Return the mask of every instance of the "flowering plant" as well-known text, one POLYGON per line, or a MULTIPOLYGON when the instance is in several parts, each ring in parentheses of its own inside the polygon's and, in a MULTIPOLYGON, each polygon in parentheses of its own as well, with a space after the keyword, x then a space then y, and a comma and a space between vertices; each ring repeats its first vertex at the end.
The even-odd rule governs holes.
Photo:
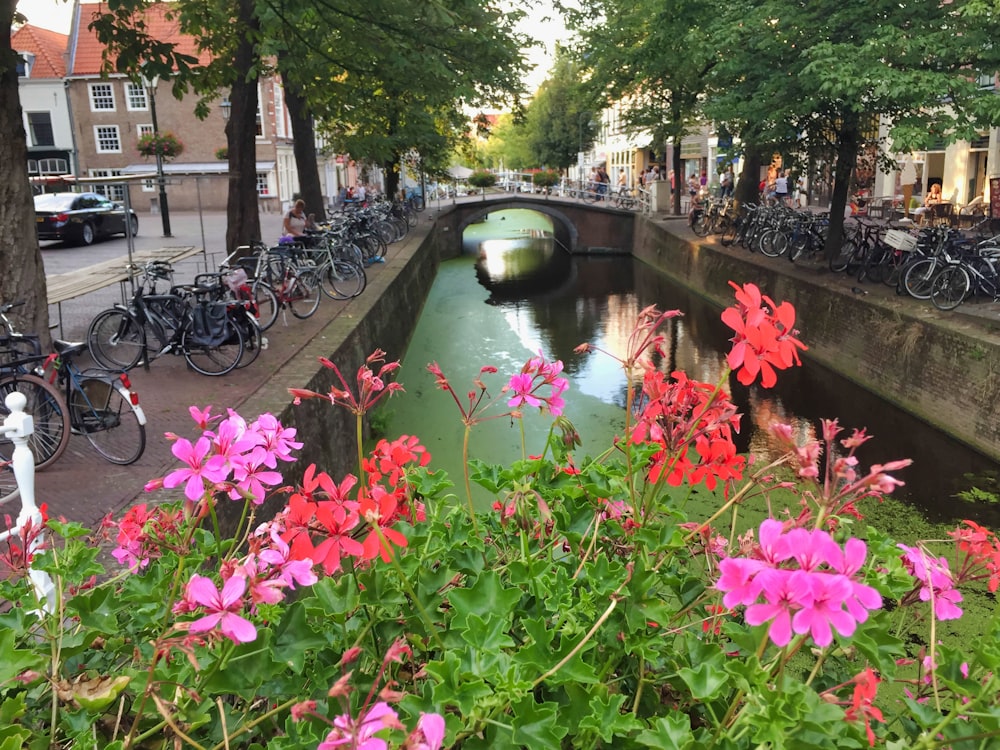
POLYGON ((141 136, 137 144, 137 150, 142 156, 149 157, 159 156, 164 159, 174 158, 180 155, 184 149, 183 143, 170 131, 157 133, 148 133, 141 136))
MULTIPOLYGON (((619 364, 630 375, 622 434, 604 455, 579 456, 579 437, 564 413, 568 386, 560 364, 537 355, 496 387, 497 368, 484 366, 468 389, 456 389, 438 364, 428 368, 463 423, 466 472, 459 502, 417 438, 405 435, 362 450, 363 423, 372 408, 403 388, 392 380, 398 367, 377 350, 350 381, 330 359, 337 384, 325 393, 293 388, 295 400, 318 399, 351 411, 357 424, 358 470, 338 481, 311 465, 293 487, 281 476, 298 446, 296 433, 268 414, 251 421, 192 407, 198 438, 171 437, 180 466, 148 487, 180 493, 178 503, 136 506, 100 530, 121 570, 108 576, 84 529, 50 520, 61 541, 26 559, 27 537, 5 556, 13 568, 0 591, 14 605, 0 615, 0 740, 7 746, 383 749, 476 748, 743 748, 989 747, 1000 737, 1000 633, 994 615, 983 638, 960 640, 939 625, 962 616, 966 599, 1000 587, 1000 543, 992 532, 970 521, 952 533, 953 560, 940 542, 900 544, 860 522, 861 510, 901 484, 892 475, 906 460, 861 469, 855 452, 870 437, 827 420, 817 438, 798 439, 787 425, 774 429, 781 454, 763 463, 737 454, 731 440, 741 421, 726 389, 731 372, 714 385, 662 370, 665 321, 680 313, 643 309, 619 364), (552 417, 550 435, 534 456, 522 442, 522 458, 504 467, 468 458, 476 426, 493 418, 520 424, 528 409, 552 417), (718 508, 707 518, 691 518, 683 508, 689 493, 714 489, 718 508), (244 515, 234 536, 219 532, 218 503, 238 503, 244 515), (41 600, 26 575, 28 565, 53 577, 56 593, 41 600), (254 517, 264 499, 276 494, 288 500, 277 516, 261 523, 254 517), (490 491, 493 509, 478 510, 470 493, 473 483, 490 491)), ((734 333, 728 364, 741 383, 763 385, 798 363, 800 344, 791 307, 774 302, 752 285, 734 286, 737 303, 722 316, 734 333)), ((605 355, 587 344, 580 355, 605 355)))

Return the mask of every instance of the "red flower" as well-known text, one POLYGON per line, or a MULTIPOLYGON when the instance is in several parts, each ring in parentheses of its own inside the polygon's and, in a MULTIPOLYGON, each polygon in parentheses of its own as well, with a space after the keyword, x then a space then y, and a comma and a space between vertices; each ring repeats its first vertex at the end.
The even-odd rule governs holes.
POLYGON ((363 541, 363 559, 370 560, 380 556, 384 562, 391 562, 393 551, 390 543, 400 547, 407 547, 407 540, 401 532, 391 527, 398 519, 399 501, 395 495, 385 491, 380 485, 375 485, 370 488, 370 493, 360 499, 359 513, 370 526, 370 531, 363 541), (380 538, 380 531, 385 543, 380 538))
POLYGON ((736 332, 728 359, 729 366, 736 372, 739 382, 745 385, 751 385, 760 373, 762 387, 771 388, 776 382, 775 369, 781 370, 800 364, 798 350, 808 348, 795 337, 795 309, 789 302, 776 304, 753 284, 746 284, 742 288, 730 280, 729 284, 736 292, 737 305, 726 309, 722 315, 722 321, 736 332))
POLYGON ((861 673, 855 676, 853 680, 855 686, 852 698, 851 706, 845 709, 845 720, 854 722, 860 718, 864 721, 867 736, 870 746, 875 747, 875 735, 870 723, 873 718, 884 723, 883 713, 873 705, 880 679, 869 666, 861 673))

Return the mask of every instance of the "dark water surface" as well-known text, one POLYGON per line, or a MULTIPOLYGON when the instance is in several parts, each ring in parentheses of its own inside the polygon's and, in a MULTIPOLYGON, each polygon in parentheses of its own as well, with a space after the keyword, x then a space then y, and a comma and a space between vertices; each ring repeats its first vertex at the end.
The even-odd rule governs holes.
MULTIPOLYGON (((720 320, 720 310, 676 285, 650 267, 625 256, 571 258, 541 235, 548 227, 546 217, 529 211, 507 211, 465 231, 466 256, 443 264, 423 310, 398 379, 407 391, 391 400, 387 434, 416 434, 433 454, 433 466, 444 469, 461 485, 463 424, 453 399, 435 386, 425 366, 438 361, 463 403, 482 365, 494 365, 500 372, 485 381, 494 395, 527 359, 541 352, 548 360, 562 360, 569 383, 565 413, 585 439, 580 455, 601 453, 624 424, 625 376, 615 359, 598 354, 576 355, 573 349, 583 342, 622 357, 639 311, 649 305, 685 312, 670 322, 668 360, 657 364, 665 372, 683 368, 694 379, 716 384, 723 377, 731 332, 720 320)), ((993 506, 974 506, 954 498, 958 491, 972 487, 992 489, 999 473, 997 464, 826 369, 807 361, 803 367, 780 373, 776 388, 743 387, 731 376, 727 385, 744 418, 737 444, 740 450, 764 455, 770 450, 769 424, 787 422, 802 436, 815 435, 821 418, 838 418, 846 433, 863 426, 874 438, 857 453, 863 467, 905 457, 913 458, 914 465, 896 474, 907 485, 893 494, 920 508, 930 522, 972 517, 993 527, 1000 525, 1000 511, 993 506)), ((505 463, 521 456, 521 431, 505 419, 492 419, 473 427, 470 454, 491 462, 505 463)), ((532 414, 526 418, 526 453, 538 454, 551 421, 532 414)), ((502 401, 483 415, 506 410, 502 401)), ((808 329, 801 336, 808 345, 808 329)))

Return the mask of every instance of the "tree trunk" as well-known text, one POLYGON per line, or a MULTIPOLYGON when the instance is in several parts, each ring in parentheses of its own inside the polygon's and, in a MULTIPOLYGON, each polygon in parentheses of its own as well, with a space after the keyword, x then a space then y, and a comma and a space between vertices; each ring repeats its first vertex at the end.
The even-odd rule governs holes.
POLYGON ((227 254, 233 253, 237 247, 246 245, 252 240, 261 240, 261 234, 256 179, 256 116, 258 105, 257 51, 253 40, 259 31, 260 23, 254 12, 254 0, 238 0, 238 24, 243 29, 233 62, 235 69, 241 73, 234 84, 230 95, 231 115, 226 125, 229 176, 228 189, 226 246, 227 254), (242 75, 243 71, 255 71, 248 75, 242 75))
POLYGON ((383 172, 384 176, 386 197, 390 200, 395 200, 400 197, 398 193, 400 184, 398 166, 400 162, 400 158, 396 155, 395 160, 390 160, 383 163, 383 172))
MULTIPOLYGON (((282 79, 285 100, 294 138, 293 144, 301 198, 305 201, 308 213, 314 213, 317 221, 325 221, 326 217, 323 197, 316 154, 314 121, 299 87, 288 76, 283 74, 282 79)), ((278 55, 279 71, 287 68, 288 51, 283 51, 278 55)))
POLYGON ((861 139, 858 117, 856 113, 845 113, 842 127, 839 135, 833 192, 831 197, 829 230, 825 250, 827 258, 832 258, 841 250, 843 227, 851 176, 855 167, 861 139))
POLYGON ((50 347, 46 279, 35 227, 33 200, 27 169, 27 147, 18 90, 17 59, 10 42, 10 32, 16 0, 0 0, 0 36, 3 40, 0 50, 0 133, 6 134, 0 142, 0 212, 0 303, 25 301, 26 305, 17 309, 14 317, 21 332, 39 334, 45 351, 50 347))
MULTIPOLYGON (((671 168, 674 174, 674 185, 672 193, 672 210, 674 215, 681 215, 681 200, 682 190, 686 183, 684 179, 680 148, 680 138, 674 138, 675 144, 672 150, 671 168)), ((669 182, 670 178, 669 173, 662 177, 669 182)))
POLYGON ((734 193, 737 204, 756 204, 760 198, 759 184, 760 180, 760 172, 762 161, 762 155, 760 149, 750 148, 744 153, 743 168, 734 193))

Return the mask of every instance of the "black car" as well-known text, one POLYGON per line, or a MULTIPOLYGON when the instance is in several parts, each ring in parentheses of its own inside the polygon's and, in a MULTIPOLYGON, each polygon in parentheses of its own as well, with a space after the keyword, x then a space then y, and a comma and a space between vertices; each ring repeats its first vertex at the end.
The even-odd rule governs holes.
MULTIPOLYGON (((34 197, 37 235, 39 240, 61 240, 68 243, 91 245, 97 238, 126 233, 125 208, 97 193, 72 193, 66 192, 41 194, 34 197)), ((138 234, 138 218, 134 211, 129 210, 132 235, 138 234)))

